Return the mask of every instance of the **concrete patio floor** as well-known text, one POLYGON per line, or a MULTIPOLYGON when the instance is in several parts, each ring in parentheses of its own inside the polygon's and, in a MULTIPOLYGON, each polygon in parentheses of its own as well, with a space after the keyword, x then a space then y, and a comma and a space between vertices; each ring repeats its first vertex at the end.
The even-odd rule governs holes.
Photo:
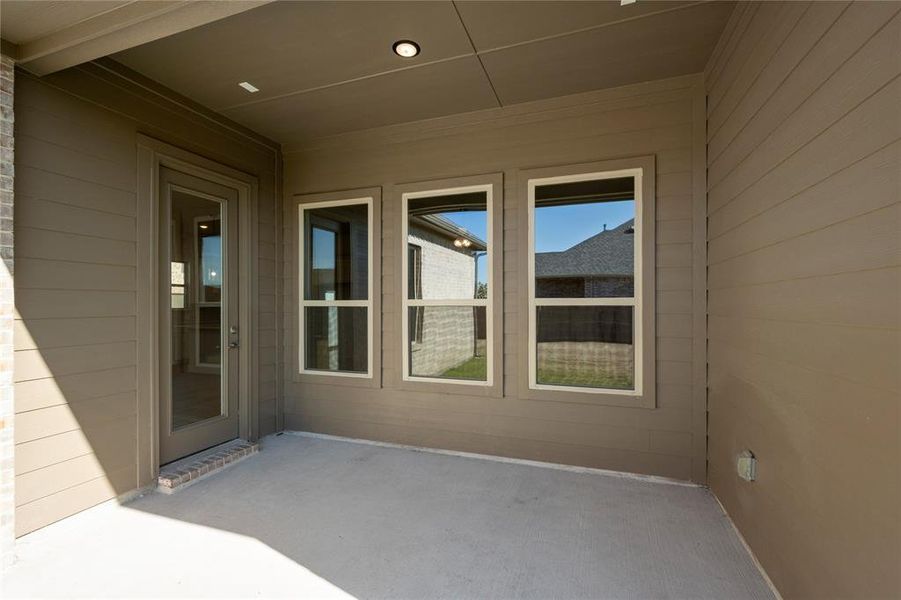
POLYGON ((261 454, 173 495, 151 493, 122 506, 103 505, 19 539, 16 563, 4 579, 3 597, 114 597, 543 598, 773 598, 771 592, 712 496, 705 489, 511 463, 285 434, 264 439, 261 454))

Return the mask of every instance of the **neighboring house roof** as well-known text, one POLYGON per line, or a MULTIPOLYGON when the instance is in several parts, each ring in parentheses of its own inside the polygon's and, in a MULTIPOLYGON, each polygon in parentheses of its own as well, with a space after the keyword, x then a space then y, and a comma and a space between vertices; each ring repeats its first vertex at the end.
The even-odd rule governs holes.
POLYGON ((417 220, 421 223, 442 234, 451 239, 461 238, 469 240, 472 244, 468 249, 472 251, 485 251, 487 248, 487 243, 471 232, 439 214, 414 215, 413 220, 417 220))
POLYGON ((597 276, 631 276, 634 272, 634 233, 625 233, 634 228, 634 218, 613 229, 603 231, 563 251, 535 253, 535 272, 537 278, 551 278, 597 276))

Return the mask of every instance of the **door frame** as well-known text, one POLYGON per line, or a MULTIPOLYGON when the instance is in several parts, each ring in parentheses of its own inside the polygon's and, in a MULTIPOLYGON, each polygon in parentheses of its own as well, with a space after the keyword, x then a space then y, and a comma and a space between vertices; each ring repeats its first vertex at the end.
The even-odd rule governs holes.
POLYGON ((159 443, 159 310, 160 306, 158 289, 159 215, 159 171, 162 166, 235 189, 238 193, 238 323, 242 350, 238 362, 238 433, 241 438, 252 441, 259 436, 258 402, 253 390, 257 389, 258 355, 256 348, 258 280, 257 198, 258 194, 258 181, 256 177, 142 134, 138 134, 137 149, 137 396, 137 487, 149 486, 158 476, 160 464, 159 443))

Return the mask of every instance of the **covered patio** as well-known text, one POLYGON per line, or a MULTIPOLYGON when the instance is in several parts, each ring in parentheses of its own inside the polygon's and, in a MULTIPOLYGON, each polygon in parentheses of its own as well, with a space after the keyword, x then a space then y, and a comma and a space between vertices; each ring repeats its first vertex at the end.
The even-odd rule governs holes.
POLYGON ((0 597, 226 597, 483 598, 896 600, 901 588, 901 1, 489 0, 0 0, 0 597))

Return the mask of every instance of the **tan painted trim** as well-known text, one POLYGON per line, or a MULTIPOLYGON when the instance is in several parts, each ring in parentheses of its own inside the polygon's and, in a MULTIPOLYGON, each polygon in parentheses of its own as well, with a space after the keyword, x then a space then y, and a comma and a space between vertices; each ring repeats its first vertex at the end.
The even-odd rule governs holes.
MULTIPOLYGON (((653 409, 656 405, 656 171, 654 156, 631 157, 597 162, 519 170, 517 180, 517 196, 528 195, 530 180, 635 169, 641 169, 641 188, 640 219, 642 226, 640 245, 641 267, 641 328, 640 332, 641 366, 635 371, 642 379, 638 394, 626 394, 596 390, 574 391, 568 388, 554 389, 545 385, 539 389, 532 383, 531 340, 527 352, 521 353, 519 384, 523 398, 653 409)), ((531 318, 534 308, 528 290, 532 289, 530 278, 532 271, 530 245, 526 237, 526 251, 520 253, 520 279, 518 289, 525 290, 520 299, 520 331, 532 332, 534 324, 531 318)), ((520 199, 519 204, 522 208, 520 219, 520 230, 527 237, 531 229, 531 203, 520 199)), ((532 339, 531 332, 527 339, 532 339)))
POLYGON ((377 388, 381 387, 382 375, 382 359, 381 355, 382 337, 382 301, 381 265, 382 261, 382 191, 380 186, 342 191, 296 195, 290 201, 285 203, 285 223, 291 223, 292 239, 290 246, 291 258, 284 262, 293 266, 290 272, 284 275, 285 283, 290 289, 290 310, 285 316, 285 326, 291 327, 291 352, 285 358, 294 382, 317 384, 377 388), (300 206, 305 204, 354 200, 370 199, 370 272, 368 329, 369 371, 366 377, 337 374, 299 372, 300 351, 299 312, 302 307, 300 300, 298 273, 303 266, 300 256, 298 217, 300 206))
POLYGON ((284 366, 283 362, 285 353, 284 318, 284 287, 285 283, 284 270, 285 266, 284 247, 284 224, 283 220, 284 192, 284 170, 282 157, 280 151, 275 158, 275 187, 274 191, 275 205, 273 211, 273 215, 275 231, 275 249, 274 253, 275 269, 275 339, 276 343, 275 348, 275 428, 276 432, 284 430, 285 416, 284 389, 284 366))
POLYGON ((130 2, 36 39, 19 45, 19 61, 23 68, 42 76, 104 56, 109 55, 264 5, 272 0, 234 0, 227 2, 200 2, 181 0, 168 0, 153 2, 130 2))
POLYGON ((137 364, 137 405, 136 409, 137 429, 137 476, 136 487, 150 485, 157 476, 159 468, 159 426, 156 407, 159 401, 158 395, 159 349, 156 332, 158 327, 157 306, 158 275, 155 267, 158 247, 158 200, 158 164, 154 151, 139 140, 137 151, 137 195, 136 222, 145 223, 145 227, 137 227, 136 311, 137 364))
POLYGON ((757 556, 734 521, 731 517, 720 499, 715 494, 711 494, 716 501, 721 511, 728 521, 746 551, 751 558, 755 566, 762 577, 767 584, 771 592, 776 600, 783 600, 783 597, 764 568, 757 556))
POLYGON ((692 476, 694 481, 706 483, 707 479, 707 176, 706 161, 707 149, 706 140, 707 128, 706 111, 707 97, 703 81, 698 81, 693 87, 692 111, 693 115, 692 144, 692 351, 692 414, 691 419, 692 441, 692 476))
POLYGON ((385 386, 400 390, 498 397, 503 396, 503 243, 503 172, 490 174, 456 177, 402 184, 391 187, 387 195, 388 199, 397 210, 394 226, 397 236, 392 238, 395 244, 395 272, 399 274, 395 279, 394 294, 396 301, 386 312, 395 313, 394 322, 396 326, 391 333, 399 350, 395 370, 398 376, 385 386), (402 200, 403 195, 422 192, 485 185, 491 185, 491 278, 490 282, 491 340, 491 381, 487 384, 459 382, 438 382, 405 378, 406 368, 404 361, 406 341, 404 337, 402 299, 406 293, 406 275, 404 271, 404 259, 406 255, 406 242, 402 234, 405 217, 402 200))
POLYGON ((258 181, 254 177, 150 137, 138 134, 138 202, 137 206, 138 222, 146 225, 138 228, 137 337, 138 341, 137 474, 137 488, 151 483, 159 473, 159 397, 156 382, 158 371, 158 276, 157 272, 158 236, 158 187, 159 167, 164 166, 237 189, 239 198, 239 257, 246 260, 239 260, 239 319, 242 342, 247 351, 241 352, 239 363, 239 436, 245 439, 256 440, 259 429, 257 388, 256 303, 258 286, 257 251, 257 219, 258 181))

